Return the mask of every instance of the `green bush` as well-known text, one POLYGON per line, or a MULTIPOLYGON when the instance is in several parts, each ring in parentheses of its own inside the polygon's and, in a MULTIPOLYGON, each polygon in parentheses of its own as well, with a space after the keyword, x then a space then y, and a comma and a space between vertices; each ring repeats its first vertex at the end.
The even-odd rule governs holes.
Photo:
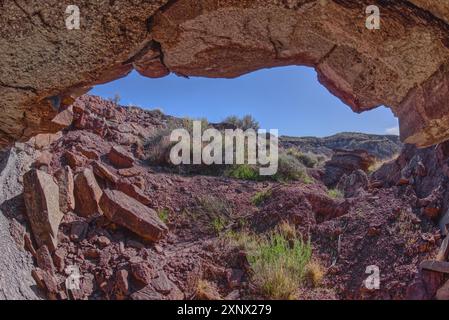
POLYGON ((313 168, 317 165, 318 161, 314 155, 303 153, 294 148, 290 148, 285 152, 289 155, 290 155, 294 157, 304 165, 309 168, 313 168))
POLYGON ((311 178, 308 176, 303 164, 299 162, 296 158, 290 155, 284 153, 280 153, 279 156, 278 166, 278 170, 274 178, 276 180, 281 182, 285 182, 298 180, 308 184, 312 182, 311 178))
POLYGON ((241 119, 238 117, 234 115, 224 118, 223 122, 232 124, 233 125, 237 128, 244 130, 244 131, 248 129, 253 129, 257 131, 259 128, 259 123, 250 115, 246 115, 242 118, 241 119))
POLYGON ((232 178, 244 180, 251 180, 255 181, 260 180, 259 170, 255 167, 247 164, 243 164, 241 165, 236 165, 232 166, 229 170, 226 171, 225 175, 232 178))

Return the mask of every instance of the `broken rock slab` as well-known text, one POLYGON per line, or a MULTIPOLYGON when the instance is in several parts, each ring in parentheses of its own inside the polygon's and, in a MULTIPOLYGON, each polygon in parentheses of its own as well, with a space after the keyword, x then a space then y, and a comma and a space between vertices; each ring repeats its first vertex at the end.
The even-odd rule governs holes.
POLYGON ((449 274, 449 262, 432 260, 426 260, 422 262, 421 261, 420 268, 422 270, 427 270, 434 271, 436 272, 449 274))
POLYGON ((117 146, 113 146, 108 154, 108 158, 111 163, 117 168, 129 168, 133 166, 134 164, 134 157, 124 149, 121 147, 117 146))
POLYGON ((104 190, 103 194, 100 201, 100 206, 105 216, 113 222, 126 228, 134 232, 143 238, 152 241, 156 241, 162 238, 167 234, 168 230, 167 226, 161 221, 154 210, 147 207, 141 203, 120 191, 114 190, 104 190))
POLYGON ((73 172, 69 165, 64 167, 60 169, 55 173, 55 177, 58 183, 59 189, 59 194, 60 208, 63 213, 65 213, 75 210, 74 185, 74 179, 73 172))
POLYGON ((59 225, 63 216, 59 204, 59 188, 51 175, 39 170, 34 169, 27 172, 23 177, 24 183, 24 197, 27 214, 35 240, 39 247, 45 244, 53 252, 57 246, 57 236, 59 225))
POLYGON ((75 197, 75 212, 83 217, 89 217, 98 213, 101 213, 101 210, 99 206, 99 201, 102 195, 102 191, 99 186, 91 169, 86 168, 80 174, 76 175, 74 183, 75 197))

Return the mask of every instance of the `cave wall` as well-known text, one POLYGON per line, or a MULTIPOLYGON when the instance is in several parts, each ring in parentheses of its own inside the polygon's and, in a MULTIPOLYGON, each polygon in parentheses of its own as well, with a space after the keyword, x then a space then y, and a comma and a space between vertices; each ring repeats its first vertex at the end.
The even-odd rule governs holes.
POLYGON ((413 0, 384 1, 336 0, 254 0, 94 1, 76 1, 81 11, 81 30, 67 30, 65 23, 65 8, 74 1, 0 0, 0 112, 0 147, 18 140, 25 140, 38 133, 61 130, 61 126, 51 121, 59 109, 96 84, 107 82, 126 75, 133 69, 148 77, 162 77, 172 72, 182 76, 235 77, 261 68, 290 65, 306 65, 316 68, 320 82, 358 113, 382 105, 390 107, 399 119, 402 141, 424 147, 449 139, 449 72, 449 6, 441 1, 413 0), (378 4, 381 14, 381 29, 369 30, 365 27, 367 5, 378 4))

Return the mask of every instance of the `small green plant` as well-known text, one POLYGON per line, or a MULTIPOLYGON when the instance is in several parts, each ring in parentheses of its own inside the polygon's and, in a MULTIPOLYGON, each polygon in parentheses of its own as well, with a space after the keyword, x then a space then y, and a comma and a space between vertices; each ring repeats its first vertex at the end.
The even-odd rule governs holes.
POLYGON ((259 206, 261 204, 270 197, 272 193, 271 190, 264 190, 258 192, 252 197, 251 201, 255 206, 259 206))
POLYGON ((161 221, 165 223, 167 223, 167 222, 169 218, 169 210, 165 208, 163 209, 158 211, 158 215, 161 221))
POLYGON ((254 167, 247 164, 243 164, 239 165, 235 165, 230 168, 225 174, 230 177, 232 178, 244 180, 249 180, 256 181, 260 179, 260 177, 258 169, 254 167))
POLYGON ((344 196, 342 192, 340 190, 336 189, 329 189, 327 193, 329 197, 330 197, 334 199, 339 199, 344 198, 344 196))
POLYGON ((219 235, 226 227, 226 220, 222 217, 216 216, 212 221, 211 225, 213 230, 215 234, 219 235))

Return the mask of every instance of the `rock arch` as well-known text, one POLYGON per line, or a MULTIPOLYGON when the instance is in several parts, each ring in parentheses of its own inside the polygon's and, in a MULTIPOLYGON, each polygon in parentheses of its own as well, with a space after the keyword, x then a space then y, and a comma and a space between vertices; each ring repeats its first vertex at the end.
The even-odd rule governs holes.
POLYGON ((65 26, 65 8, 74 1, 50 1, 0 0, 0 113, 0 146, 5 146, 14 141, 27 139, 35 134, 60 130, 62 126, 52 121, 60 108, 95 85, 113 80, 127 74, 134 68, 145 76, 160 77, 172 72, 184 76, 233 77, 262 68, 289 65, 306 65, 316 68, 320 82, 358 113, 383 105, 390 107, 399 119, 402 140, 424 147, 449 139, 449 4, 427 0, 399 0, 395 1, 355 0, 190 0, 76 1, 81 10, 81 30, 67 30, 65 26), (365 26, 365 7, 376 3, 381 11, 381 30, 368 30, 365 26))

